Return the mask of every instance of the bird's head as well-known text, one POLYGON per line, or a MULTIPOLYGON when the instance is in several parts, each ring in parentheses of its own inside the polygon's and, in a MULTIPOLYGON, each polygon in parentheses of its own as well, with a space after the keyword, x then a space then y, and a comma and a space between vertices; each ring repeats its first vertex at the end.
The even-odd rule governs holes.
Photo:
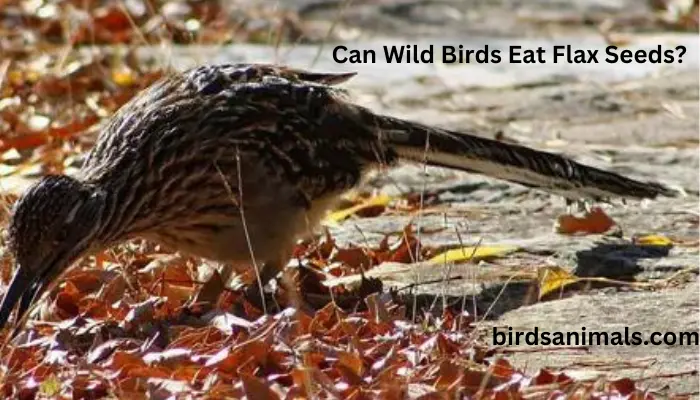
POLYGON ((8 231, 8 243, 10 251, 14 254, 17 266, 37 274, 43 274, 49 269, 63 269, 72 261, 83 253, 92 243, 98 230, 105 205, 103 193, 93 187, 68 176, 50 175, 44 177, 29 188, 14 205, 8 231))

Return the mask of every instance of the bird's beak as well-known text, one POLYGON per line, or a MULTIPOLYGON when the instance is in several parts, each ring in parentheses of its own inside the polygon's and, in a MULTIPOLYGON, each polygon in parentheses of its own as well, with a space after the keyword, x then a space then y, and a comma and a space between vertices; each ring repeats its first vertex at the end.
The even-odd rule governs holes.
MULTIPOLYGON (((16 264, 15 273, 0 305, 0 328, 4 327, 7 322, 12 311, 21 299, 23 305, 25 302, 24 298, 31 296, 32 299, 36 292, 36 288, 32 289, 35 285, 36 275, 32 274, 31 270, 16 264)), ((16 321, 19 321, 30 304, 26 304, 25 308, 19 311, 17 315, 16 321)), ((25 303, 32 303, 30 301, 25 303)))
POLYGON ((44 292, 66 268, 65 260, 59 256, 54 262, 48 263, 42 263, 41 267, 33 266, 28 267, 18 263, 16 266, 15 273, 0 306, 0 329, 5 326, 13 309, 17 308, 17 312, 15 318, 15 329, 12 335, 13 337, 22 328, 25 315, 34 301, 40 297, 44 292))

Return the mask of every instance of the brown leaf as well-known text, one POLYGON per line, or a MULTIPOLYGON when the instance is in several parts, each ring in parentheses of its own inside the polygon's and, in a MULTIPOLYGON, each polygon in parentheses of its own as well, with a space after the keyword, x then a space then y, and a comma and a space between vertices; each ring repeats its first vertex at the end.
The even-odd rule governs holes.
POLYGON ((338 353, 338 363, 346 367, 358 376, 363 376, 365 368, 362 360, 358 354, 354 353, 346 352, 342 351, 338 353))
POLYGON ((194 283, 190 275, 190 272, 185 259, 179 255, 159 255, 151 260, 148 264, 139 270, 139 274, 145 277, 150 281, 160 283, 167 282, 171 284, 194 287, 194 283))
POLYGON ((99 296, 100 300, 109 305, 113 304, 122 299, 123 299, 125 293, 127 288, 127 282, 122 274, 118 274, 115 276, 104 285, 99 296))
POLYGON ((322 309, 317 312, 309 325, 309 331, 313 333, 320 333, 326 331, 334 326, 338 321, 337 317, 340 312, 337 308, 333 303, 329 303, 322 309))
POLYGON ((152 366, 157 364, 164 367, 173 368, 181 366, 189 361, 192 354, 192 349, 176 348, 172 348, 161 352, 150 352, 143 356, 143 360, 147 365, 152 366))
POLYGON ((395 382, 391 382, 383 385, 381 393, 381 398, 384 400, 404 400, 410 398, 408 395, 408 385, 404 384, 400 384, 395 382))
POLYGON ((216 304, 220 295, 224 292, 225 285, 218 271, 215 269, 211 276, 197 292, 193 300, 194 304, 207 304, 211 306, 216 304))
POLYGON ((307 368, 301 368, 297 367, 292 370, 291 375, 293 379, 294 386, 302 393, 299 393, 307 398, 315 398, 316 391, 312 382, 310 370, 307 368))
POLYGON ((636 392, 636 387, 635 382, 628 378, 622 378, 609 382, 609 384, 613 389, 617 391, 623 396, 630 396, 636 392))
POLYGON ((196 350, 201 350, 202 347, 207 347, 211 346, 215 347, 217 351, 221 349, 221 345, 226 338, 226 336, 219 330, 213 327, 207 327, 197 328, 185 327, 177 338, 170 343, 170 348, 190 348, 196 350))
MULTIPOLYGON (((244 370, 250 370, 260 365, 264 365, 270 351, 270 346, 262 340, 253 340, 235 346, 229 349, 225 348, 211 358, 205 365, 226 373, 237 375, 244 370)), ((247 373, 252 373, 252 370, 247 373)))
POLYGON ((27 134, 14 138, 0 138, 0 154, 10 149, 15 149, 19 150, 37 147, 47 143, 52 139, 66 139, 77 135, 81 133, 91 126, 98 122, 97 116, 90 116, 84 119, 59 127, 49 128, 43 132, 32 134, 27 134))
POLYGON ((307 368, 309 375, 310 381, 319 387, 323 389, 332 396, 336 398, 340 398, 342 397, 336 388, 332 380, 323 372, 316 368, 307 368))
POLYGON ((547 385, 553 383, 569 383, 573 381, 571 377, 570 377, 564 373, 552 374, 549 370, 545 369, 541 369, 538 373, 533 379, 533 385, 547 385))
POLYGON ((460 384, 466 394, 472 396, 485 388, 493 387, 495 385, 491 380, 489 376, 485 371, 474 369, 468 369, 464 371, 460 384))
POLYGON ((335 354, 335 349, 329 346, 322 346, 318 345, 313 348, 318 351, 311 351, 307 350, 303 353, 302 358, 301 364, 305 367, 312 368, 318 368, 322 367, 330 356, 335 354), (319 350, 326 350, 326 353, 325 353, 319 350))
POLYGON ((87 270, 83 271, 79 271, 73 274, 67 274, 64 279, 72 284, 80 293, 88 293, 93 292, 101 288, 102 285, 112 277, 115 273, 106 273, 106 271, 94 270, 87 270))
POLYGON ((448 360, 445 360, 440 363, 437 379, 435 383, 436 388, 441 391, 453 391, 456 385, 460 384, 463 376, 463 368, 457 364, 448 360))
POLYGON ((176 284, 164 283, 161 287, 159 294, 162 297, 166 298, 169 305, 173 307, 178 307, 189 301, 195 293, 195 289, 191 286, 184 286, 176 284))
POLYGON ((109 340, 95 347, 88 352, 86 356, 87 363, 96 364, 105 360, 117 350, 133 350, 138 348, 139 346, 138 342, 134 339, 128 339, 115 339, 109 340))
POLYGON ((376 361, 372 364, 371 369, 372 374, 377 374, 382 372, 385 368, 393 363, 393 360, 396 355, 398 344, 394 343, 380 343, 377 347, 373 349, 372 353, 377 351, 380 357, 375 359, 376 361))
POLYGON ((10 353, 10 356, 3 360, 10 369, 16 369, 29 370, 31 366, 36 365, 37 358, 41 358, 37 352, 37 348, 27 347, 14 347, 10 353))
POLYGON ((387 366, 379 372, 374 381, 381 385, 394 384, 400 383, 403 385, 406 378, 402 376, 398 375, 398 371, 402 368, 406 367, 408 365, 400 363, 396 363, 387 366))
POLYGON ((246 398, 252 400, 277 400, 281 398, 268 385, 258 378, 249 374, 242 374, 241 377, 246 398))
POLYGON ((141 303, 135 305, 129 312, 124 322, 128 324, 138 324, 146 322, 150 322, 154 319, 156 305, 161 302, 161 299, 153 297, 141 303))
POLYGON ((337 249, 332 253, 329 262, 341 262, 346 265, 353 268, 355 270, 365 270, 377 264, 376 263, 373 256, 368 249, 360 247, 349 247, 351 248, 337 249))
POLYGON ((296 258, 300 258, 306 256, 316 259, 325 261, 329 258, 336 246, 335 240, 333 238, 329 230, 326 230, 324 237, 321 241, 307 247, 303 253, 295 255, 296 258))
POLYGON ((460 348, 459 345, 453 342, 441 332, 435 334, 419 346, 422 353, 431 354, 435 351, 439 357, 447 357, 460 352, 460 348))
POLYGON ((130 371, 134 369, 147 367, 141 358, 135 354, 122 351, 116 351, 109 360, 105 364, 106 367, 114 371, 118 371, 120 377, 125 377, 129 376, 130 371))
POLYGON ((80 293, 76 287, 69 281, 65 283, 62 289, 58 294, 54 303, 56 311, 60 319, 65 319, 77 316, 79 313, 79 303, 81 298, 80 293))
POLYGON ((490 368, 492 376, 501 379, 505 381, 510 380, 513 375, 515 370, 509 362, 504 358, 497 358, 493 365, 490 368))
POLYGON ((438 392, 435 391, 427 393, 421 395, 417 397, 414 398, 417 400, 447 400, 453 398, 454 398, 447 393, 445 392, 438 392))
POLYGON ((130 377, 143 378, 153 378, 166 379, 170 377, 171 371, 168 369, 160 367, 136 366, 128 369, 128 374, 130 377))
POLYGON ((615 221, 608 216, 601 208, 595 206, 591 211, 586 213, 583 217, 579 218, 572 215, 563 215, 558 218, 556 229, 558 233, 565 234, 601 234, 606 232, 616 225, 615 221))
POLYGON ((413 231, 413 226, 409 224, 405 226, 399 240, 389 246, 389 236, 385 237, 380 244, 379 249, 375 252, 378 260, 377 263, 385 262, 410 263, 416 262, 424 258, 423 249, 413 231))
POLYGON ((132 26, 129 20, 129 16, 122 8, 115 5, 116 6, 99 7, 94 14, 94 22, 95 24, 113 32, 122 30, 131 29, 132 26))

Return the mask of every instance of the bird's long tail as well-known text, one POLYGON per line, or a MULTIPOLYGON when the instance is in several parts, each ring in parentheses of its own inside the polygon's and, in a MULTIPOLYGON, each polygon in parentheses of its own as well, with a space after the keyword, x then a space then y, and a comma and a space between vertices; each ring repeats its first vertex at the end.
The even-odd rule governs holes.
POLYGON ((477 173, 556 193, 573 200, 588 199, 598 201, 614 198, 630 198, 634 199, 653 198, 660 196, 676 196, 680 193, 657 183, 639 181, 593 167, 584 165, 562 156, 472 135, 435 128, 395 118, 373 114, 368 110, 361 110, 362 118, 366 124, 371 124, 376 127, 376 132, 382 145, 394 149, 401 158, 477 173))

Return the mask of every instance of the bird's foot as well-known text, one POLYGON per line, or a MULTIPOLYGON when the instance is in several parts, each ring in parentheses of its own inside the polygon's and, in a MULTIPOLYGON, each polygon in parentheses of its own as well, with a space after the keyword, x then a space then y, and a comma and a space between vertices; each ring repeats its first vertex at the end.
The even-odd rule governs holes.
POLYGON ((253 305, 264 312, 268 311, 267 310, 267 304, 264 291, 256 281, 248 286, 244 292, 244 299, 253 305))

